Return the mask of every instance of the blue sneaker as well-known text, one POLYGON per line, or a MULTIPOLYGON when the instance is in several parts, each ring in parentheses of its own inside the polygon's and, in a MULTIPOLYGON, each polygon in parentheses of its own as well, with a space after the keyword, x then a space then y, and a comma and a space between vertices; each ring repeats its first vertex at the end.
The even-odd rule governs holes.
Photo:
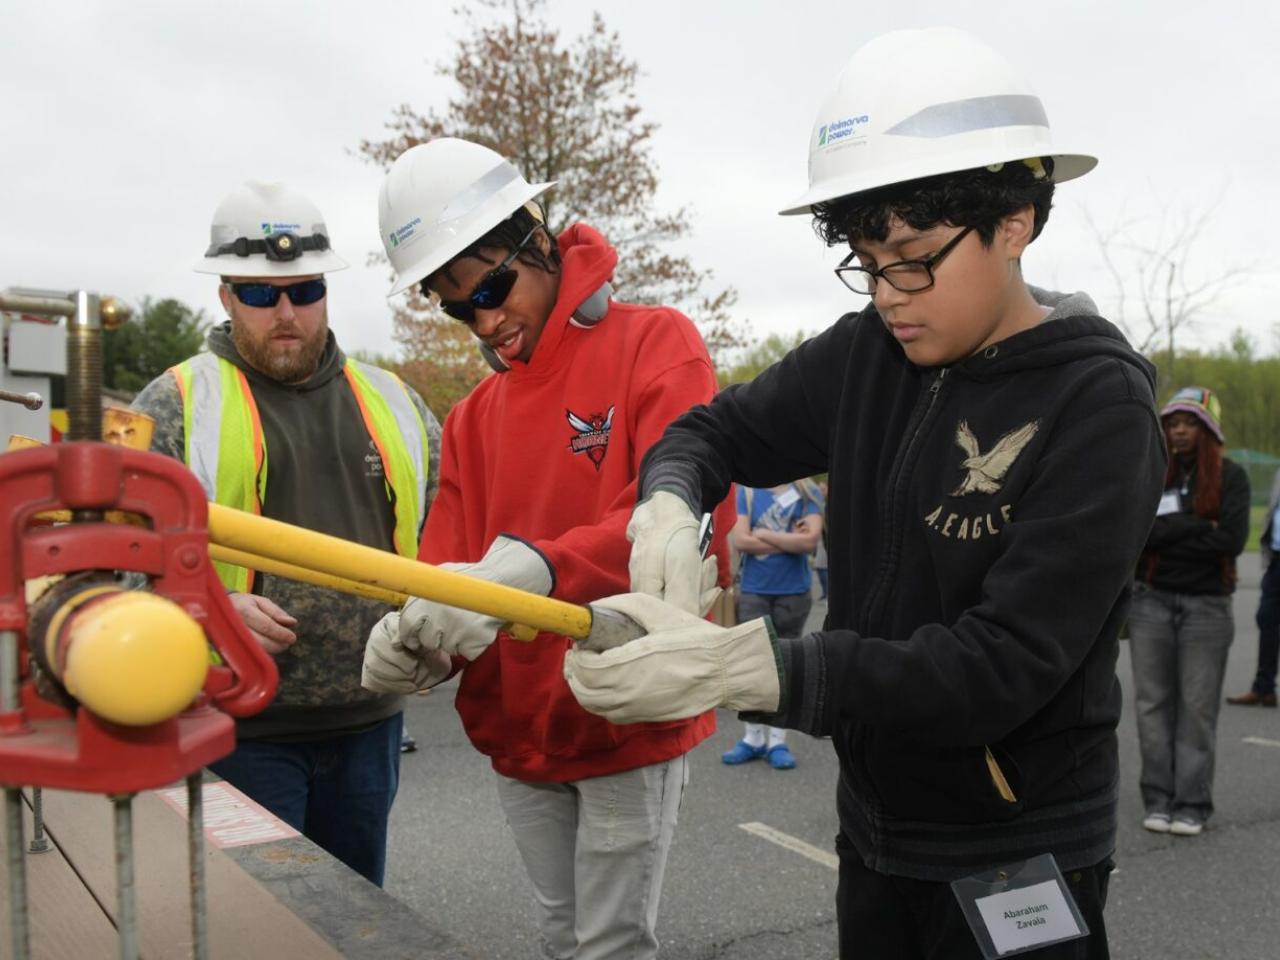
POLYGON ((766 747, 762 745, 757 747, 750 745, 741 739, 732 749, 722 755, 722 762, 728 765, 736 765, 762 758, 766 753, 766 747))
POLYGON ((796 766, 796 760, 785 743, 780 743, 767 750, 767 759, 771 767, 776 770, 790 770, 796 766))

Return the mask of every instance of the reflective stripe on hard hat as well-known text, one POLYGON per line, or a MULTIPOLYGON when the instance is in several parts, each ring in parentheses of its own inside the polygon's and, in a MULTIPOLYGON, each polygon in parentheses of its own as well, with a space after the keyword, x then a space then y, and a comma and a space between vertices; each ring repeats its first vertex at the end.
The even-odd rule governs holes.
POLYGON ((504 161, 451 199, 436 219, 436 224, 445 224, 472 213, 484 201, 507 185, 521 177, 512 165, 504 161))
POLYGON ((978 130, 987 130, 1013 126, 1048 126, 1048 118, 1038 97, 1027 95, 999 95, 955 101, 932 105, 905 119, 886 130, 885 134, 931 138, 947 136, 978 130))
MULTIPOLYGON (((245 374, 229 360, 205 353, 192 358, 171 369, 183 398, 184 458, 212 502, 250 513, 260 513, 266 490, 268 455, 256 404, 245 374)), ((366 427, 385 467, 387 497, 395 512, 394 548, 402 556, 417 557, 418 535, 423 519, 429 457, 426 427, 399 377, 377 368, 349 360, 344 370, 366 427)), ((229 590, 247 592, 253 584, 253 573, 236 565, 214 562, 220 579, 229 590)))

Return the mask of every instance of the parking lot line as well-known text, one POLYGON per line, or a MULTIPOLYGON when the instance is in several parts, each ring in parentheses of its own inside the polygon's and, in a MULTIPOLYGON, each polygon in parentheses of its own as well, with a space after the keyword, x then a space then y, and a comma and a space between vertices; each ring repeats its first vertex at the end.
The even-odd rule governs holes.
POLYGON ((1244 743, 1262 746, 1280 748, 1280 740, 1269 739, 1260 737, 1250 736, 1242 737, 1244 743))
POLYGON ((759 822, 748 822, 737 825, 741 829, 816 862, 833 870, 838 869, 838 858, 834 853, 824 850, 795 837, 759 822))

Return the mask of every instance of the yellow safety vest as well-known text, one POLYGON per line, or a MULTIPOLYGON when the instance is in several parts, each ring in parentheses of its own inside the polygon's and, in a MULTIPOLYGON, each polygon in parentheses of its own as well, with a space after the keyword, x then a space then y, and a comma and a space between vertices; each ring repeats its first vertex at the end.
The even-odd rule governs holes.
MULTIPOLYGON (((220 505, 259 514, 266 489, 268 456, 257 406, 245 374, 230 361, 205 352, 171 368, 183 400, 184 460, 203 486, 209 499, 220 505)), ((395 512, 395 552, 408 557, 417 557, 419 532, 424 514, 429 457, 427 429, 403 382, 389 371, 348 359, 343 371, 359 407, 366 428, 384 464, 388 499, 395 512)), ((220 579, 229 590, 248 593, 253 583, 253 572, 235 565, 214 562, 220 579)))

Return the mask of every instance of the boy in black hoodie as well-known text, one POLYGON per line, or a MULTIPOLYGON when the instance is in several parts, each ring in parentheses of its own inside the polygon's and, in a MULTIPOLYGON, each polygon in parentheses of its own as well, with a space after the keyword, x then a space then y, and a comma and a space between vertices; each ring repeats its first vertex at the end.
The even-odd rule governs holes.
POLYGON ((812 212, 819 236, 852 249, 836 271, 846 285, 873 298, 747 385, 729 389, 675 422, 645 458, 631 528, 633 589, 661 597, 671 570, 687 568, 697 516, 737 482, 759 487, 829 472, 830 608, 824 630, 796 640, 777 640, 767 619, 724 629, 677 612, 639 592, 600 603, 637 619, 650 636, 604 654, 573 650, 565 672, 582 705, 617 722, 665 720, 717 705, 747 711, 751 719, 831 737, 839 756, 840 957, 980 957, 1033 923, 1006 914, 1007 932, 967 921, 951 882, 1051 854, 1091 934, 1041 948, 1040 957, 1107 957, 1102 911, 1115 843, 1120 692, 1114 669, 1131 572, 1150 528, 1165 469, 1165 449, 1153 402, 1153 371, 1084 295, 1049 294, 1024 283, 1019 258, 1045 225, 1056 183, 1088 172, 1095 160, 1054 150, 1042 106, 999 55, 959 30, 937 29, 886 34, 857 52, 815 124, 808 193, 785 213, 812 212))

